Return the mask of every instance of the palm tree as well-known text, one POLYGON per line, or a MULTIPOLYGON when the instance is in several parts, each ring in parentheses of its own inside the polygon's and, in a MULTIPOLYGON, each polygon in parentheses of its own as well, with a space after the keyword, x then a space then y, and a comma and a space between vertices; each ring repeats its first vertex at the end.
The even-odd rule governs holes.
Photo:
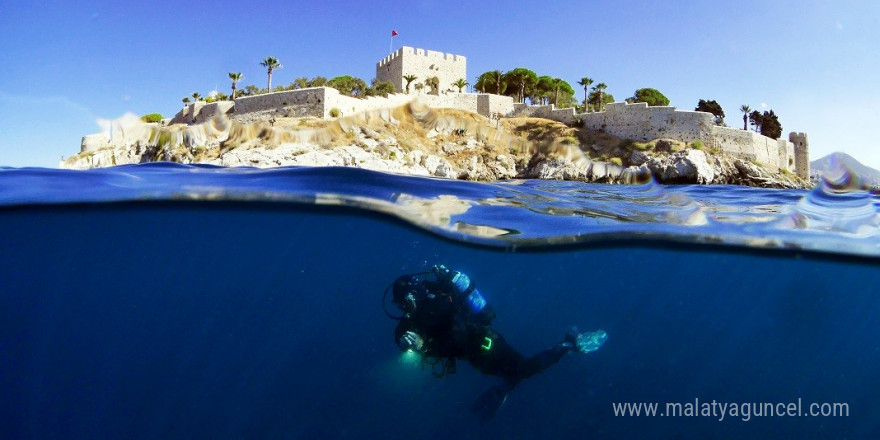
POLYGON ((588 100, 588 90, 590 85, 594 82, 591 78, 587 77, 583 77, 578 83, 580 85, 584 87, 585 96, 584 103, 584 112, 586 113, 587 112, 588 100))
POLYGON ((599 94, 599 111, 602 111, 604 108, 604 90, 607 89, 607 85, 604 83, 600 83, 596 85, 598 86, 593 87, 593 90, 598 92, 599 94))
POLYGON ((283 67, 280 63, 278 59, 273 57, 266 57, 260 64, 268 69, 268 85, 267 92, 272 92, 271 84, 272 78, 272 74, 275 69, 279 69, 283 67))
POLYGON ((404 75, 403 78, 406 82, 406 93, 409 94, 410 90, 410 84, 418 78, 416 75, 409 74, 408 75, 404 75))
POLYGON ((501 95, 502 93, 501 84, 504 77, 503 73, 499 70, 496 70, 488 72, 488 79, 496 84, 496 94, 501 95))
POLYGON ((184 97, 182 100, 182 101, 185 107, 190 101, 190 98, 188 97, 184 97))
POLYGON ((558 106, 558 103, 559 91, 562 86, 565 82, 565 81, 560 78, 554 78, 553 81, 553 85, 555 89, 554 104, 556 106, 558 106))
POLYGON ((243 77, 242 73, 231 72, 230 71, 228 75, 232 83, 232 92, 231 99, 234 100, 236 96, 237 84, 243 77))
POLYGON ((748 117, 751 110, 749 105, 742 105, 740 109, 743 113, 744 130, 748 131, 748 122, 749 118, 748 117))
POLYGON ((201 100, 202 97, 201 96, 198 92, 193 92, 192 95, 191 95, 194 101, 198 101, 201 100))
POLYGON ((459 88, 459 93, 462 93, 462 89, 468 85, 470 84, 463 78, 460 78, 451 84, 454 86, 459 88))

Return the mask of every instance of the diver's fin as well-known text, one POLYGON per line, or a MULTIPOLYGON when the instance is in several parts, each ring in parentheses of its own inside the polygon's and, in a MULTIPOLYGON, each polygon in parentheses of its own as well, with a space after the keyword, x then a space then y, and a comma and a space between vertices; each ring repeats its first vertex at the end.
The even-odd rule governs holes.
POLYGON ((486 422, 494 416, 505 402, 512 387, 507 384, 501 384, 489 389, 480 395, 471 408, 472 412, 476 415, 480 422, 486 422))
POLYGON ((573 350, 583 353, 589 353, 597 350, 602 347, 608 338, 607 333, 603 330, 598 330, 591 332, 580 333, 576 327, 573 327, 566 335, 564 345, 573 350))

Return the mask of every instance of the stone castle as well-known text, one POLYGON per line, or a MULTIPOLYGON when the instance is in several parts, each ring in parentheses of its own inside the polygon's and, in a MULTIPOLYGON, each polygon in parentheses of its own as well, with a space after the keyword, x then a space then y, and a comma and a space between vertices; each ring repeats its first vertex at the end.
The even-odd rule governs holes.
POLYGON ((421 49, 416 49, 404 46, 379 62, 376 67, 376 78, 381 81, 387 81, 393 83, 397 92, 406 92, 406 82, 403 77, 407 75, 413 75, 418 78, 412 83, 422 82, 433 77, 437 77, 439 81, 439 90, 452 91, 451 84, 459 79, 467 79, 466 60, 464 56, 421 49))
MULTIPOLYGON (((621 138, 642 141, 663 138, 679 140, 690 144, 698 141, 710 149, 759 164, 772 171, 787 171, 809 180, 809 147, 807 134, 794 132, 789 135, 789 140, 768 138, 755 132, 714 125, 712 113, 678 110, 674 107, 649 107, 644 103, 609 103, 603 112, 577 114, 574 108, 556 109, 553 105, 539 106, 514 103, 512 97, 480 93, 459 93, 451 84, 459 78, 466 78, 466 57, 428 50, 403 47, 376 63, 376 79, 393 83, 399 92, 385 97, 371 97, 364 99, 342 95, 335 89, 326 86, 270 93, 211 103, 200 101, 188 104, 169 123, 201 123, 220 113, 240 122, 279 117, 310 117, 327 118, 334 114, 342 116, 369 110, 399 106, 408 103, 417 95, 432 108, 452 108, 470 111, 490 118, 507 117, 539 117, 558 121, 571 125, 579 124, 588 129, 601 130, 621 138), (416 75, 414 84, 436 76, 440 86, 436 94, 427 94, 412 90, 407 95, 404 75, 416 75)), ((101 133, 83 137, 81 151, 92 151, 112 145, 108 135, 101 133)))

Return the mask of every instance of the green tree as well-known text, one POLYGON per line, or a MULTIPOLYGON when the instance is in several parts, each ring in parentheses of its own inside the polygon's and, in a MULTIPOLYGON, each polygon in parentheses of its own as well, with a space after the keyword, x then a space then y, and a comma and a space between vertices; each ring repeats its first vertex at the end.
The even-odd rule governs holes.
POLYGON ((202 97, 199 92, 193 92, 192 95, 191 95, 194 101, 198 101, 202 99, 202 97))
POLYGON ((669 99, 656 89, 652 88, 641 88, 636 90, 633 97, 627 100, 631 102, 644 102, 651 106, 665 106, 669 105, 669 99))
POLYGON ((183 99, 182 97, 182 101, 184 105, 185 107, 186 105, 186 104, 190 103, 190 98, 188 97, 184 97, 183 99))
POLYGON ((307 77, 299 77, 294 80, 291 84, 295 89, 300 89, 309 88, 308 81, 307 77))
POLYGON ((597 111, 603 111, 605 106, 607 103, 605 99, 605 95, 604 91, 607 89, 607 85, 604 83, 600 83, 593 87, 593 90, 598 93, 597 106, 597 111))
POLYGON ((759 132, 761 131, 761 127, 763 123, 763 115, 759 111, 755 110, 749 114, 749 119, 752 126, 755 127, 755 131, 759 132))
POLYGON ((310 87, 320 87, 327 86, 328 82, 327 78, 322 76, 318 76, 313 78, 309 81, 308 82, 307 86, 310 87))
POLYGON ((406 82, 406 93, 409 94, 410 90, 410 84, 418 78, 416 75, 409 74, 403 76, 403 78, 406 82))
POLYGON ((235 99, 236 95, 237 88, 237 84, 243 77, 242 73, 236 72, 229 72, 228 75, 232 83, 232 94, 231 96, 233 100, 235 99))
POLYGON ((249 85, 245 88, 243 93, 249 96, 254 96, 264 92, 256 86, 251 84, 252 85, 249 85))
POLYGON ((357 97, 362 97, 367 88, 365 81, 359 78, 348 75, 344 75, 335 77, 328 81, 327 86, 337 89, 342 94, 357 97))
POLYGON ((588 111, 587 110, 589 98, 588 95, 589 86, 594 82, 591 78, 587 77, 583 77, 578 83, 579 85, 583 86, 584 90, 584 112, 588 111))
POLYGON ((462 93, 462 89, 466 87, 466 86, 470 84, 463 78, 460 78, 451 84, 453 85, 451 86, 458 87, 459 91, 459 93, 462 93))
POLYGON ((744 104, 740 107, 740 111, 743 112, 743 118, 744 130, 748 131, 748 117, 749 113, 751 110, 749 105, 744 104))
POLYGON ((504 75, 508 83, 516 86, 518 95, 519 101, 525 103, 526 90, 537 84, 538 80, 538 76, 534 71, 520 67, 507 72, 504 75))
POLYGON ((533 103, 538 103, 542 105, 547 105, 555 87, 553 78, 545 75, 546 76, 539 76, 535 84, 531 87, 527 94, 532 102, 533 103))
POLYGON ((782 134, 782 126, 773 110, 763 112, 761 119, 761 129, 760 131, 762 135, 775 139, 779 139, 782 134))
POLYGON ((714 115, 714 121, 716 125, 724 125, 724 120, 725 114, 720 104, 719 104, 714 100, 707 101, 702 99, 700 99, 697 106, 696 105, 695 111, 707 112, 714 115))
POLYGON ((561 93, 564 98, 564 103, 562 107, 567 107, 571 106, 572 98, 575 92, 571 85, 566 81, 565 81, 560 78, 554 78, 553 82, 555 94, 554 95, 554 105, 560 108, 559 99, 561 93))
POLYGON ((386 96, 389 94, 394 93, 396 89, 393 83, 389 81, 379 81, 378 78, 374 78, 371 82, 371 87, 367 88, 364 94, 367 96, 386 96))
POLYGON ((614 102, 614 96, 611 94, 603 93, 598 90, 594 89, 590 94, 588 98, 588 103, 590 111, 601 111, 605 105, 614 102))
POLYGON ((507 87, 507 83, 505 82, 503 73, 498 70, 489 71, 482 74, 478 77, 475 86, 475 88, 483 93, 491 93, 500 95, 504 93, 507 87))
POLYGON ((272 75, 274 70, 279 69, 283 67, 280 63, 278 59, 270 56, 264 59, 260 64, 262 66, 267 68, 268 74, 268 82, 267 91, 272 91, 272 75))

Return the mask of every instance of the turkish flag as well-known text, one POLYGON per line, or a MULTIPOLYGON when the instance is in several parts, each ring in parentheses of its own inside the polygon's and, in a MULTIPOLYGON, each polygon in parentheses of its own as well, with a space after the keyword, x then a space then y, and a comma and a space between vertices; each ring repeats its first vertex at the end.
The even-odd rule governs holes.
POLYGON ((396 30, 392 30, 391 33, 391 37, 394 37, 399 35, 399 34, 396 30))

